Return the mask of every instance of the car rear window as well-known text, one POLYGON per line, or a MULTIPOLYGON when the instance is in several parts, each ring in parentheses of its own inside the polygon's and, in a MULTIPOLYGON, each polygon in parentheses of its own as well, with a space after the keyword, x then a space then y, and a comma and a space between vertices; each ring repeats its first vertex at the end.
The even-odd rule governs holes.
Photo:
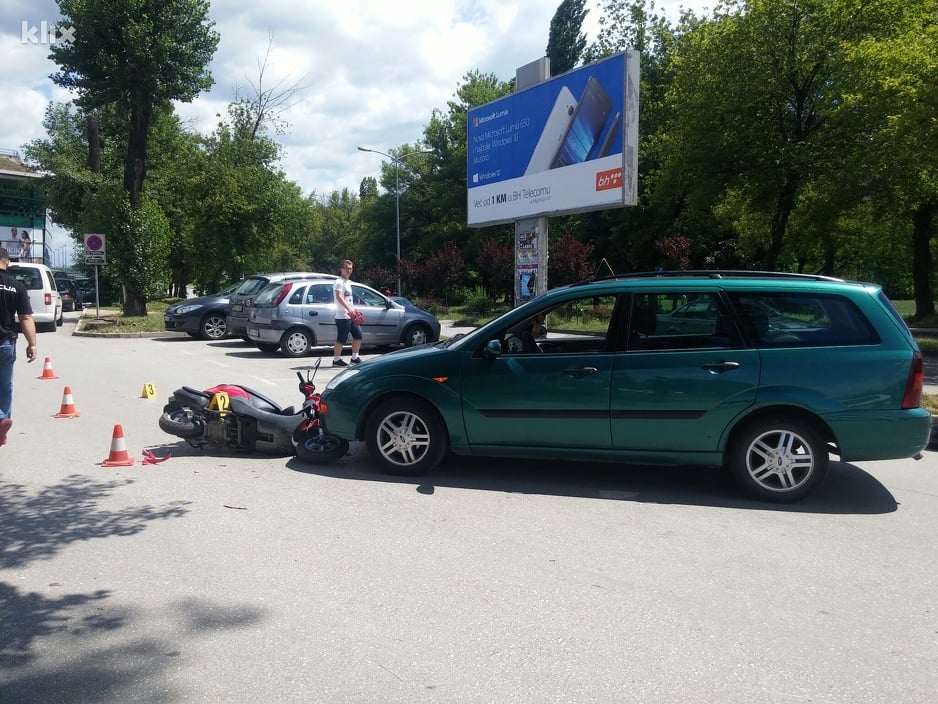
POLYGON ((271 284, 260 292, 254 300, 254 307, 269 307, 279 296, 285 284, 283 282, 278 284, 271 284))
POLYGON ((892 302, 884 292, 881 290, 878 294, 878 299, 889 312, 891 316, 895 319, 897 323, 907 331, 911 332, 907 323, 895 307, 892 302))
POLYGON ((25 285, 28 290, 43 290, 43 285, 42 278, 39 271, 35 269, 27 268, 9 267, 11 274, 25 285))
POLYGON ((879 344, 880 339, 874 328, 857 306, 845 296, 821 293, 731 292, 730 298, 744 328, 744 332, 752 345, 768 347, 799 347, 879 344))
POLYGON ((268 279, 262 278, 247 278, 236 291, 234 295, 239 295, 252 296, 259 292, 268 283, 268 279))

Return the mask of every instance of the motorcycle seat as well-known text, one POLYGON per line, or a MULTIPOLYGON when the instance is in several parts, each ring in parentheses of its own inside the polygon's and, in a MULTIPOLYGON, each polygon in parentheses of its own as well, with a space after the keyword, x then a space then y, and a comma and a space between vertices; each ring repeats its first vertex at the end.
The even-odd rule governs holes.
POLYGON ((196 397, 203 397, 207 400, 211 400, 211 395, 204 391, 195 389, 187 386, 183 386, 182 389, 196 397))

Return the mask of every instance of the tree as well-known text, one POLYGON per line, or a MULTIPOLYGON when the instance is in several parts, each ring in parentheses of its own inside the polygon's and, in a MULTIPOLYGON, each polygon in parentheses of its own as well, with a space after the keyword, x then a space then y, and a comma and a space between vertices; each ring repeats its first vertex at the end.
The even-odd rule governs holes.
POLYGON ((426 258, 450 241, 458 242, 470 260, 477 256, 484 236, 492 236, 501 241, 513 240, 513 228, 509 226, 471 229, 467 225, 466 179, 467 148, 466 139, 468 110, 505 96, 512 90, 512 82, 499 80, 496 75, 470 71, 464 76, 446 110, 434 110, 429 123, 424 130, 424 144, 434 152, 429 158, 413 164, 411 168, 428 168, 412 184, 408 194, 408 207, 420 214, 423 221, 418 227, 411 227, 406 234, 416 233, 416 241, 408 242, 403 251, 408 256, 426 258))
POLYGON ((590 279, 595 273, 596 269, 595 265, 591 263, 590 258, 595 248, 590 244, 584 244, 580 242, 569 232, 564 232, 558 240, 551 244, 549 264, 549 279, 555 286, 590 279))
MULTIPOLYGON (((228 120, 217 123, 214 133, 198 138, 198 149, 188 153, 178 164, 176 178, 184 184, 187 220, 190 225, 190 238, 185 250, 191 261, 192 276, 200 287, 210 287, 255 271, 273 269, 274 248, 271 243, 278 239, 279 231, 272 232, 274 216, 284 196, 282 177, 275 169, 279 152, 276 144, 264 136, 253 138, 254 115, 246 104, 234 103, 229 106, 228 120)), ((292 198, 301 199, 297 191, 292 198)))
POLYGON ((476 265, 480 270, 484 286, 496 300, 501 295, 509 299, 513 291, 514 261, 514 250, 512 244, 507 242, 500 243, 495 238, 488 236, 482 240, 480 251, 476 259, 476 265))
POLYGON ((294 105, 294 99, 304 88, 300 81, 284 88, 281 81, 269 87, 265 86, 264 78, 270 62, 270 56, 274 41, 274 34, 269 32, 267 49, 263 59, 258 62, 258 76, 256 82, 250 80, 251 95, 243 95, 239 89, 236 93, 235 102, 244 104, 254 119, 251 129, 251 138, 255 139, 271 125, 278 133, 285 128, 286 124, 279 116, 294 105))
MULTIPOLYGON (((783 251, 794 223, 806 220, 799 215, 809 193, 821 191, 835 179, 842 155, 849 152, 859 135, 855 117, 840 109, 844 96, 844 50, 875 30, 885 0, 859 4, 850 0, 726 0, 713 20, 697 25, 682 44, 675 60, 675 75, 667 98, 672 118, 667 127, 668 155, 663 183, 673 195, 683 191, 682 214, 703 220, 702 212, 716 216, 721 226, 737 234, 741 249, 768 270, 795 266, 795 257, 783 251)), ((831 219, 844 204, 830 199, 827 214, 818 210, 819 201, 814 202, 815 213, 831 219)), ((685 220, 681 229, 697 240, 692 223, 685 220)))
POLYGON ((581 31, 583 22, 588 12, 585 8, 585 0, 563 0, 557 9, 550 23, 549 35, 546 51, 546 55, 550 61, 550 70, 552 76, 560 75, 574 68, 577 64, 586 45, 586 37, 581 31))
POLYGON ((444 305, 448 305, 448 293, 450 287, 462 273, 465 265, 465 261, 460 247, 454 242, 447 242, 441 249, 430 256, 426 261, 424 267, 430 291, 442 293, 444 300, 444 305))
MULTIPOLYGON (((877 15, 868 20, 865 35, 845 50, 844 72, 847 85, 839 110, 858 123, 860 139, 853 141, 855 147, 844 161, 841 177, 856 184, 858 208, 867 208, 870 202, 877 204, 881 224, 899 214, 909 223, 906 229, 911 235, 913 292, 916 320, 934 315, 932 243, 938 214, 938 170, 935 159, 938 148, 938 37, 938 0, 922 0, 912 3, 895 0, 880 0, 876 5, 877 15)), ((887 232, 895 231, 894 226, 886 227, 887 232)))
MULTIPOLYGON (((681 212, 680 202, 671 196, 668 189, 660 189, 662 164, 667 155, 668 137, 667 127, 671 112, 665 97, 673 82, 675 56, 686 38, 701 21, 690 12, 682 13, 680 24, 676 27, 655 12, 655 3, 647 0, 602 0, 597 38, 584 52, 584 62, 591 62, 630 49, 638 49, 640 66, 638 206, 612 209, 558 218, 555 229, 570 233, 583 243, 593 244, 598 252, 616 271, 647 270, 653 267, 658 257, 654 242, 663 235, 677 232, 676 219, 681 212)), ((711 230, 712 216, 703 229, 711 230)))
MULTIPOLYGON (((141 205, 147 165, 147 140, 155 108, 175 100, 189 102, 200 92, 210 87, 212 80, 206 67, 216 49, 219 37, 208 20, 208 0, 58 0, 64 24, 75 28, 74 42, 54 44, 49 54, 62 69, 51 77, 57 85, 76 91, 78 106, 87 112, 113 105, 126 116, 126 156, 124 162, 123 187, 128 195, 130 210, 136 211, 141 205)), ((128 282, 139 277, 127 276, 123 282, 125 315, 146 315, 146 301, 142 291, 128 282)), ((121 262, 120 270, 130 273, 143 262, 130 260, 121 262)), ((118 228, 112 235, 118 238, 136 236, 132 230, 118 228)), ((114 251, 134 252, 134 246, 116 246, 114 251)))

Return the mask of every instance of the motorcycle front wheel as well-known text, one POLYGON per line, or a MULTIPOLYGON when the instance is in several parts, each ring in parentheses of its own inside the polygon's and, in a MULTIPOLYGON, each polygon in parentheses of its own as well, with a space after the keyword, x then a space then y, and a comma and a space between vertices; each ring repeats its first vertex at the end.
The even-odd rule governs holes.
POLYGON ((299 459, 315 464, 325 464, 332 463, 349 453, 349 442, 334 435, 327 434, 321 435, 316 431, 310 431, 297 438, 296 452, 299 459))
POLYGON ((186 439, 198 437, 202 434, 202 427, 200 423, 193 419, 191 409, 185 408, 177 408, 168 410, 162 414, 159 420, 159 427, 165 432, 172 435, 186 439))

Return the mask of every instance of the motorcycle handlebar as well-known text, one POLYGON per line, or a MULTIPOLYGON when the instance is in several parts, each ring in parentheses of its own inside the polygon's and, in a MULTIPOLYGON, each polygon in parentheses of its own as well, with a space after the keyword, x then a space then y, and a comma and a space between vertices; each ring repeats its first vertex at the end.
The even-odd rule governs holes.
POLYGON ((296 373, 299 381, 298 387, 301 394, 308 395, 315 391, 315 386, 312 381, 313 380, 306 378, 306 380, 298 370, 296 373))

